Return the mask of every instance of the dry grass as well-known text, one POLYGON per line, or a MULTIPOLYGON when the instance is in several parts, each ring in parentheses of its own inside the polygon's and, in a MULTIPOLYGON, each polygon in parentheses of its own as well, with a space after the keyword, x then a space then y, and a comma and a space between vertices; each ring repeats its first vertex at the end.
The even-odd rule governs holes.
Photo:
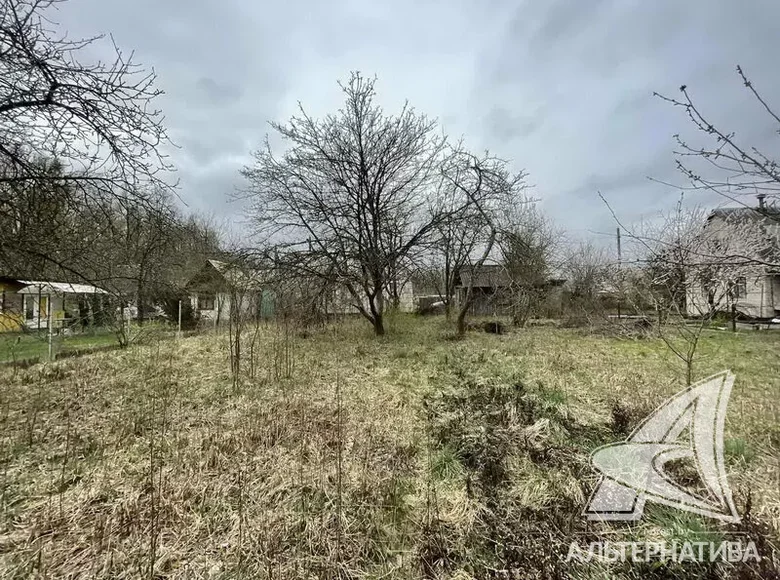
MULTIPOLYGON (((462 341, 446 340, 441 321, 397 318, 387 338, 373 339, 369 328, 356 320, 292 339, 285 347, 294 359, 289 378, 278 372, 279 332, 272 326, 261 330, 254 373, 237 383, 230 376, 226 337, 209 335, 86 356, 0 376, 0 571, 7 578, 349 578, 488 577, 501 562, 515 563, 520 577, 546 577, 565 572, 549 557, 529 560, 530 554, 556 555, 575 533, 597 533, 578 517, 595 479, 586 455, 595 444, 616 440, 615 407, 622 405, 628 422, 681 388, 685 372, 660 342, 588 336, 574 330, 539 327, 499 336, 473 332, 462 341), (514 549, 495 550, 517 540, 514 549)), ((710 333, 703 339, 697 372, 700 378, 729 367, 738 375, 726 425, 732 486, 742 509, 750 492, 753 513, 775 538, 780 527, 780 337, 761 333, 710 333)), ((661 512, 630 533, 665 533, 679 525, 661 512)), ((638 578, 641 571, 612 570, 613 577, 638 578)), ((607 571, 594 569, 578 577, 606 577, 607 571)))

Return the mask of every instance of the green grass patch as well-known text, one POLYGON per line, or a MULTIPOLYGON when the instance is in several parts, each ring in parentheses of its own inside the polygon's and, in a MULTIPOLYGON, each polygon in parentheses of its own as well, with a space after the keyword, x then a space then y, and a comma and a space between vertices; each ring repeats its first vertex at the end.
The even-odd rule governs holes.
MULTIPOLYGON (((11 333, 0 334, 0 362, 38 358, 44 358, 48 356, 48 336, 44 333, 31 333, 27 334, 11 333)), ((54 354, 78 350, 84 350, 117 344, 117 336, 111 331, 102 331, 94 334, 82 334, 66 336, 53 336, 52 342, 54 354)))

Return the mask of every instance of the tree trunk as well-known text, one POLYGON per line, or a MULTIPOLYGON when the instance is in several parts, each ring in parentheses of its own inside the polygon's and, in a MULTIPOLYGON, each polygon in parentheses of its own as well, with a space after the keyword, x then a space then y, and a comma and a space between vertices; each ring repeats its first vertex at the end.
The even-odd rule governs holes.
POLYGON ((372 313, 374 331, 376 336, 381 336, 385 334, 384 322, 383 318, 385 302, 381 282, 377 277, 375 284, 379 289, 374 297, 370 301, 370 305, 372 313))
POLYGON ((385 331, 383 321, 383 314, 381 313, 374 314, 373 321, 372 320, 374 331, 376 336, 381 336, 385 334, 385 331))
POLYGON ((83 295, 78 295, 78 302, 79 322, 82 332, 89 326, 90 322, 90 318, 89 303, 87 298, 83 295))
POLYGON ((467 288, 462 303, 459 304, 459 309, 456 324, 457 332, 458 336, 463 336, 466 331, 466 317, 474 299, 474 294, 472 286, 473 282, 472 280, 467 288))
POLYGON ((144 291, 143 286, 139 284, 137 294, 136 303, 137 321, 139 326, 143 326, 145 319, 145 302, 144 291))
POLYGON ((457 321, 457 334, 462 337, 466 331, 466 318, 468 310, 468 305, 467 307, 462 308, 458 314, 457 321))

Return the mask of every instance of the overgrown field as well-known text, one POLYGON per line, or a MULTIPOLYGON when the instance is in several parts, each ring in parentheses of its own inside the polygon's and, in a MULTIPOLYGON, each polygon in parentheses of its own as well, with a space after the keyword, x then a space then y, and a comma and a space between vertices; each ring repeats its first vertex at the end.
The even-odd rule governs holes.
POLYGON ((231 378, 227 336, 207 335, 85 356, 19 371, 0 370, 0 575, 4 578, 610 578, 771 578, 778 565, 773 550, 780 526, 780 336, 759 332, 705 334, 696 368, 697 380, 727 368, 737 374, 725 428, 729 479, 743 523, 727 528, 712 520, 648 504, 643 520, 630 526, 587 523, 580 515, 597 478, 587 455, 596 446, 621 439, 658 404, 684 386, 684 367, 659 340, 619 338, 572 329, 535 327, 499 336, 476 332, 454 341, 438 319, 398 318, 385 338, 373 338, 369 326, 353 320, 311 333, 288 333, 273 324, 262 329, 252 365, 246 347, 239 384, 231 378), (738 532, 754 539, 764 558, 759 565, 687 564, 652 565, 563 562, 570 543, 600 538, 711 538, 738 532))

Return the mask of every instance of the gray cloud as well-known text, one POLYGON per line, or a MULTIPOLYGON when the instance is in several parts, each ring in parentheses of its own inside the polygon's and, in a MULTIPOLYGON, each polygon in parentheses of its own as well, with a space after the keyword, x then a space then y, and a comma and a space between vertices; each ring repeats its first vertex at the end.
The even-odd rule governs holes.
POLYGON ((237 86, 230 84, 222 84, 217 82, 213 79, 206 77, 202 77, 197 81, 196 86, 204 95, 210 104, 227 106, 232 102, 240 98, 241 94, 241 89, 237 86))
MULTIPOLYGON (((436 118, 455 139, 463 135, 474 149, 487 148, 527 170, 545 209, 564 227, 582 235, 594 230, 612 229, 610 215, 596 195, 600 189, 625 219, 637 219, 676 202, 676 189, 648 181, 647 175, 666 181, 681 181, 674 168, 672 134, 679 133, 694 143, 699 139, 681 112, 653 97, 653 90, 674 96, 683 82, 712 119, 737 132, 739 140, 766 148, 776 142, 777 134, 740 84, 733 67, 740 63, 768 97, 780 94, 775 58, 776 24, 780 18, 780 3, 714 3, 708 0, 622 0, 476 3, 459 0, 402 1, 380 4, 349 0, 321 3, 313 0, 268 4, 238 1, 76 0, 63 4, 57 18, 75 37, 110 31, 121 48, 136 51, 138 61, 155 68, 166 94, 161 102, 171 135, 180 147, 169 152, 179 169, 182 199, 198 210, 236 217, 241 208, 225 196, 241 183, 238 171, 269 130, 268 121, 288 119, 300 100, 316 116, 338 108, 341 98, 336 81, 355 69, 379 76, 380 101, 391 111, 407 100, 418 109, 436 118)), ((104 45, 90 48, 92 56, 101 57, 104 45)), ((696 198, 709 204, 720 200, 696 198)))

